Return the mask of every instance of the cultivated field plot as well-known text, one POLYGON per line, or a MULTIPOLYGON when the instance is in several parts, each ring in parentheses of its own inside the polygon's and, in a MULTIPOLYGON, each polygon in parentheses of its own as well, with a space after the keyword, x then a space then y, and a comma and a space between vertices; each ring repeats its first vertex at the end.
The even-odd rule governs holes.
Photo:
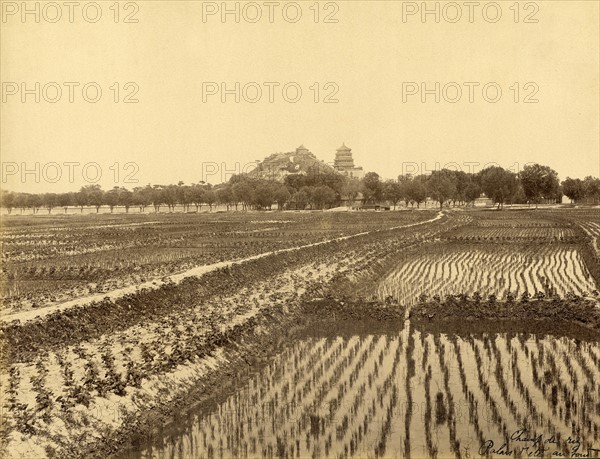
POLYGON ((486 224, 483 225, 478 224, 460 228, 448 233, 446 237, 453 240, 480 241, 528 240, 535 241, 568 241, 576 237, 576 231, 572 228, 567 228, 559 226, 541 226, 537 227, 525 226, 492 225, 486 224))
POLYGON ((549 296, 584 295, 596 294, 598 287, 598 260, 593 251, 595 242, 588 228, 594 227, 598 214, 576 212, 573 219, 569 211, 546 211, 537 213, 518 211, 476 211, 468 213, 472 219, 465 225, 457 226, 442 235, 441 240, 398 255, 397 263, 380 283, 377 292, 380 298, 393 297, 401 303, 408 305, 416 303, 421 295, 436 296, 478 294, 485 298, 492 294, 499 300, 505 300, 509 294, 516 298, 524 294, 549 296))
POLYGON ((505 299, 509 291, 516 297, 526 292, 533 296, 539 291, 550 297, 557 294, 563 297, 569 293, 588 294, 597 289, 595 282, 574 245, 477 244, 472 246, 463 244, 447 243, 432 244, 413 253, 407 253, 406 258, 399 263, 398 267, 381 282, 378 293, 382 297, 392 296, 403 304, 415 304, 421 294, 442 296, 461 294, 472 295, 477 292, 486 297, 493 294, 500 300, 505 299))
POLYGON ((486 241, 492 242, 499 241, 517 241, 522 240, 551 242, 555 241, 570 242, 578 236, 576 223, 570 219, 556 219, 549 215, 547 219, 540 216, 532 216, 531 213, 525 214, 521 211, 492 212, 488 211, 476 211, 469 214, 473 216, 472 224, 448 232, 445 237, 454 241, 467 241, 471 242, 486 241))
POLYGON ((574 222, 588 235, 589 235, 592 241, 592 245, 596 253, 596 255, 600 257, 600 211, 582 210, 575 210, 566 215, 561 213, 561 217, 564 219, 568 218, 574 222))
POLYGON ((523 457, 530 453, 539 456, 586 454, 600 436, 600 389, 596 383, 600 375, 600 344, 559 337, 503 333, 461 337, 422 333, 407 326, 396 334, 378 334, 311 337, 289 344, 259 373, 238 389, 205 406, 202 413, 171 426, 155 441, 142 446, 141 451, 120 455, 121 459, 161 457, 168 458, 265 457, 311 458, 318 457, 501 457, 501 445, 506 442, 505 450, 520 450, 523 457))
POLYGON ((506 447, 519 457, 574 455, 600 456, 600 348, 597 294, 600 266, 592 230, 597 214, 566 211, 447 211, 345 212, 260 212, 216 214, 14 217, 3 230, 6 305, 0 323, 0 457, 73 459, 280 457, 284 458, 455 457, 506 457, 506 447), (458 295, 458 302, 440 302, 446 295, 458 295), (490 315, 517 324, 506 328, 490 315), (451 328, 451 320, 468 328, 451 328), (450 314, 432 314, 443 307, 450 314))
POLYGON ((194 267, 230 260, 236 260, 284 248, 294 247, 370 230, 407 224, 430 219, 436 212, 408 212, 350 214, 346 213, 298 212, 244 213, 162 214, 42 216, 32 217, 18 216, 4 217, 0 238, 2 249, 2 296, 5 310, 37 308, 92 294, 96 294, 180 272, 194 267))
POLYGON ((336 276, 368 270, 376 261, 401 248, 416 243, 424 234, 431 238, 452 227, 458 220, 433 213, 427 223, 404 222, 400 228, 389 231, 374 231, 354 237, 343 237, 324 244, 308 244, 302 248, 225 266, 202 275, 128 293, 117 298, 59 308, 47 307, 6 316, 0 331, 5 371, 0 374, 1 394, 6 421, 3 425, 10 452, 16 457, 89 457, 90 450, 97 450, 97 443, 114 448, 107 437, 135 422, 141 411, 153 409, 177 396, 182 396, 195 381, 227 362, 221 348, 248 329, 273 327, 272 312, 298 308, 302 300, 322 293, 336 276))

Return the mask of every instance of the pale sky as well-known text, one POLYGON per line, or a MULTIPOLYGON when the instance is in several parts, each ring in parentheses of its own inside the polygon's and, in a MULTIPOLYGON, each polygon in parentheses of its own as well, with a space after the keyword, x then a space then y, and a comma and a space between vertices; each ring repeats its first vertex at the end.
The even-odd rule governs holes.
MULTIPOLYGON (((74 10, 73 24, 69 22, 69 6, 57 1, 63 17, 51 24, 58 10, 44 2, 27 2, 32 11, 39 4, 41 21, 36 24, 34 13, 21 17, 21 2, 2 2, 1 47, 3 188, 31 192, 76 190, 87 183, 99 183, 103 188, 184 182, 220 182, 227 169, 231 171, 276 152, 291 151, 302 143, 325 162, 331 162, 342 141, 352 148, 356 164, 391 179, 403 171, 423 172, 452 163, 477 171, 490 161, 514 170, 531 161, 551 165, 562 178, 600 175, 599 4, 596 0, 520 2, 518 24, 515 20, 514 1, 499 1, 502 17, 493 24, 496 8, 483 0, 469 21, 469 7, 457 1, 463 17, 452 24, 458 10, 447 2, 427 2, 428 8, 440 7, 440 22, 431 14, 422 19, 420 11, 403 21, 403 9, 421 8, 421 2, 352 1, 318 2, 319 22, 315 24, 315 1, 297 2, 303 15, 294 23, 285 20, 282 9, 292 21, 298 9, 292 2, 277 2, 271 24, 268 6, 262 0, 251 5, 240 1, 240 23, 232 13, 222 21, 219 13, 203 18, 203 10, 221 9, 221 2, 181 1, 154 1, 120 2, 119 22, 115 24, 113 1, 99 2, 103 15, 95 24, 85 21, 81 5, 74 10), (254 98, 256 85, 262 87, 262 97, 254 104, 230 95, 223 104, 219 95, 203 95, 203 83, 247 86, 246 98, 254 98), (462 97, 454 104, 430 94, 423 104, 420 94, 403 97, 403 82, 445 87, 447 99, 456 97, 456 86, 462 87, 462 97), (103 91, 97 104, 83 100, 82 86, 94 81, 103 91), (32 93, 21 102, 21 82, 31 89, 40 82, 40 103, 32 93), (288 98, 295 97, 294 84, 303 90, 298 103, 286 102, 281 89, 289 82, 288 98), (487 99, 495 97, 496 86, 503 92, 498 103, 486 102, 481 89, 488 83, 487 99), (137 104, 123 104, 123 98, 137 86, 137 104), (326 95, 336 90, 337 103, 322 103, 326 95), (533 92, 539 103, 523 104, 523 99, 533 92), (70 103, 67 82, 74 82, 74 103, 70 103), (268 82, 274 83, 274 102, 269 102, 268 82), (21 175, 23 166, 34 171, 38 162, 39 173, 21 175), (470 104, 468 82, 477 83, 470 104), (122 23, 129 12, 138 23, 122 23), (57 97, 52 81, 62 87, 62 95, 57 97), (251 23, 259 6, 263 17, 251 23), (116 83, 119 88, 119 103, 114 102, 116 83), (138 184, 124 179, 130 171, 138 184), (528 14, 538 23, 523 23, 528 14), (337 23, 323 22, 328 13, 337 23), (98 167, 103 177, 94 181, 98 167), (60 179, 53 163, 60 165, 60 179), (115 178, 115 162, 121 172, 115 178), (319 102, 313 101, 317 86, 319 102)), ((94 19, 94 6, 86 10, 87 19, 94 19)), ((87 96, 95 97, 91 84, 87 96)), ((233 10, 237 2, 226 3, 233 10)))

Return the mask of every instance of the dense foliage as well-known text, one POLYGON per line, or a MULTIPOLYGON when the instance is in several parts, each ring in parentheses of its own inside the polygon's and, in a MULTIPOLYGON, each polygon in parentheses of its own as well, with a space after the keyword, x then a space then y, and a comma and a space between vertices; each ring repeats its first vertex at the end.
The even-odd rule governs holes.
POLYGON ((56 208, 63 208, 66 214, 68 207, 93 207, 98 212, 101 207, 108 207, 111 212, 117 207, 124 208, 128 213, 131 208, 137 208, 142 212, 151 207, 157 212, 166 206, 170 212, 180 207, 184 212, 199 211, 204 206, 210 210, 216 205, 224 206, 228 209, 272 209, 274 205, 279 209, 325 209, 344 204, 348 206, 387 203, 396 207, 399 202, 418 207, 429 198, 441 205, 470 205, 483 193, 500 207, 507 203, 558 203, 564 194, 573 201, 594 204, 600 203, 600 179, 587 176, 584 180, 568 178, 560 184, 557 173, 548 166, 536 164, 527 166, 518 174, 497 166, 491 166, 475 174, 446 169, 436 170, 429 175, 399 176, 397 180, 382 181, 376 172, 368 172, 361 181, 333 172, 290 173, 280 181, 257 177, 247 174, 234 175, 228 182, 214 186, 203 182, 189 185, 180 182, 176 185, 149 185, 131 190, 119 186, 105 192, 99 185, 86 185, 77 192, 32 194, 2 190, 0 197, 0 205, 10 213, 12 209, 31 210, 35 215, 41 208, 51 212, 56 208))

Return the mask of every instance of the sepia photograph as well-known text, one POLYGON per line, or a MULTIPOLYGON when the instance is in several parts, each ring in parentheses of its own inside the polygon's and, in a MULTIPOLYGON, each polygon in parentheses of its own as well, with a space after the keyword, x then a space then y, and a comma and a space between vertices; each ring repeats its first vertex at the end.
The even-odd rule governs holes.
POLYGON ((213 1, 191 0, 0 0, 0 459, 399 459, 600 458, 600 0, 333 0, 213 1))

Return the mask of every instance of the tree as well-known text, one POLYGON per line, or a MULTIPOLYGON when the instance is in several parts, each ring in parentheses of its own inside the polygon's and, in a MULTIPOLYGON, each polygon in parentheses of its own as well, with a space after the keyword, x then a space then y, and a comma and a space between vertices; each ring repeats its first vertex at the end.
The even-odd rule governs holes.
POLYGON ((398 202, 402 200, 404 193, 404 188, 401 183, 399 183, 393 180, 388 180, 383 184, 382 195, 383 199, 392 203, 395 211, 398 202))
POLYGON ((173 185, 169 185, 162 188, 162 201, 168 206, 169 212, 174 212, 176 207, 177 203, 182 202, 179 200, 180 190, 180 186, 173 185))
POLYGON ((477 183, 473 182, 469 183, 465 189, 465 202, 468 204, 474 203, 477 198, 481 195, 481 189, 477 183))
POLYGON ((200 211, 201 206, 205 201, 205 189, 199 184, 193 184, 190 189, 190 201, 194 204, 196 208, 196 212, 200 211))
POLYGON ((133 198, 133 193, 129 190, 123 187, 121 187, 118 194, 118 205, 125 207, 126 213, 129 213, 129 210, 134 201, 133 198))
POLYGON ((341 193, 342 198, 346 200, 347 207, 351 207, 355 201, 360 191, 360 183, 358 179, 354 178, 347 178, 342 188, 341 193))
POLYGON ((120 187, 116 186, 110 190, 105 193, 104 194, 104 202, 109 208, 111 213, 113 213, 114 207, 118 204, 119 200, 119 188, 120 187))
POLYGON ((583 181, 583 185, 586 198, 592 199, 594 203, 598 203, 600 199, 600 179, 591 176, 587 176, 583 181))
POLYGON ((308 204, 310 200, 310 195, 303 189, 293 194, 292 199, 295 205, 296 210, 297 209, 304 210, 308 204))
POLYGON ((75 199, 74 197, 75 205, 79 207, 80 207, 80 213, 83 213, 83 208, 88 205, 88 200, 87 195, 84 190, 83 187, 79 192, 75 193, 75 199))
POLYGON ((100 208, 103 204, 104 196, 104 192, 99 185, 95 184, 96 185, 89 185, 82 187, 80 191, 85 195, 85 201, 87 205, 91 205, 95 207, 98 214, 100 208))
POLYGON ((212 213, 212 208, 215 203, 217 200, 215 193, 213 190, 207 190, 204 194, 204 201, 208 206, 209 204, 209 209, 212 213))
POLYGON ((410 195, 410 189, 412 185, 412 180, 408 179, 404 179, 405 176, 400 175, 398 179, 398 182, 400 186, 401 190, 402 199, 404 202, 406 207, 408 208, 408 204, 411 202, 410 195))
POLYGON ((146 207, 152 204, 153 200, 153 195, 154 191, 152 186, 149 184, 144 187, 135 187, 133 191, 133 203, 140 207, 140 211, 144 212, 146 207))
POLYGON ((311 200, 314 205, 317 209, 323 209, 327 207, 331 207, 335 203, 336 199, 336 195, 335 191, 326 185, 322 185, 314 188, 311 194, 311 200))
POLYGON ((549 167, 538 164, 526 165, 519 175, 520 180, 523 187, 524 193, 528 200, 535 202, 536 208, 540 200, 544 198, 548 199, 556 196, 559 186, 558 176, 556 172, 549 167))
POLYGON ((361 184, 361 190, 363 194, 365 202, 369 202, 374 203, 382 199, 382 184, 380 180, 380 176, 374 172, 369 172, 363 177, 361 184))
POLYGON ((165 203, 165 194, 163 191, 164 187, 161 185, 154 185, 151 189, 149 193, 150 194, 152 203, 157 214, 160 210, 160 206, 165 203))
POLYGON ((291 195, 289 191, 285 185, 280 185, 275 189, 274 194, 274 198, 278 205, 278 209, 281 210, 283 209, 285 205, 290 199, 291 195))
POLYGON ((233 194, 229 185, 224 186, 215 191, 217 202, 222 205, 225 205, 229 212, 230 205, 234 200, 233 194))
POLYGON ((459 204, 466 202, 466 189, 471 182, 471 175, 466 173, 463 171, 452 171, 452 175, 454 176, 454 181, 456 188, 455 192, 451 197, 453 203, 454 207, 458 201, 459 204))
POLYGON ((417 204, 417 208, 419 208, 421 203, 425 201, 427 196, 427 189, 425 185, 422 181, 418 179, 414 179, 408 183, 406 191, 407 195, 406 196, 411 204, 412 205, 417 204))
POLYGON ((178 201, 183 207, 184 212, 189 212, 189 207, 192 201, 191 199, 192 195, 190 186, 184 185, 184 182, 180 181, 178 184, 178 201))
POLYGON ((504 203, 515 195, 518 187, 518 181, 516 175, 510 171, 498 166, 492 166, 482 170, 479 174, 482 188, 486 195, 498 205, 498 209, 503 208, 504 203))
POLYGON ((41 196, 37 194, 27 194, 27 207, 31 208, 33 212, 33 214, 36 214, 39 209, 43 204, 43 202, 41 196))
POLYGON ((58 199, 58 195, 55 193, 45 193, 41 195, 42 206, 46 208, 47 209, 49 214, 50 214, 52 209, 58 205, 59 205, 58 199))
POLYGON ((585 197, 585 193, 584 184, 581 179, 572 179, 568 177, 561 183, 563 193, 572 201, 570 202, 576 202, 580 200, 585 197))
POLYGON ((65 214, 67 213, 68 207, 73 205, 75 202, 75 196, 76 194, 72 192, 68 192, 66 193, 62 193, 58 195, 58 205, 62 207, 63 207, 65 214))
POLYGON ((252 204, 258 209, 270 209, 272 205, 275 200, 274 195, 274 189, 269 181, 261 181, 256 183, 256 187, 253 194, 253 199, 252 204))
POLYGON ((332 189, 336 195, 336 201, 341 194, 346 184, 348 178, 338 173, 333 172, 331 173, 321 173, 315 176, 315 185, 325 185, 332 189))
POLYGON ((243 180, 233 184, 232 189, 233 194, 237 202, 241 202, 244 210, 251 204, 253 200, 254 186, 247 180, 243 180))
POLYGON ((298 191, 304 187, 308 185, 308 179, 306 175, 302 174, 290 174, 284 177, 284 184, 290 188, 298 191))
POLYGON ((14 199, 14 206, 15 208, 19 208, 21 213, 22 214, 24 210, 28 207, 28 198, 27 194, 23 193, 16 193, 14 199))
POLYGON ((9 215, 15 205, 15 200, 16 196, 15 193, 5 190, 0 190, 0 206, 3 208, 7 209, 8 213, 9 215))
POLYGON ((429 191, 429 195, 440 204, 440 211, 443 207, 443 205, 456 191, 456 184, 454 183, 452 171, 445 169, 438 171, 433 171, 427 182, 427 190, 429 191))

